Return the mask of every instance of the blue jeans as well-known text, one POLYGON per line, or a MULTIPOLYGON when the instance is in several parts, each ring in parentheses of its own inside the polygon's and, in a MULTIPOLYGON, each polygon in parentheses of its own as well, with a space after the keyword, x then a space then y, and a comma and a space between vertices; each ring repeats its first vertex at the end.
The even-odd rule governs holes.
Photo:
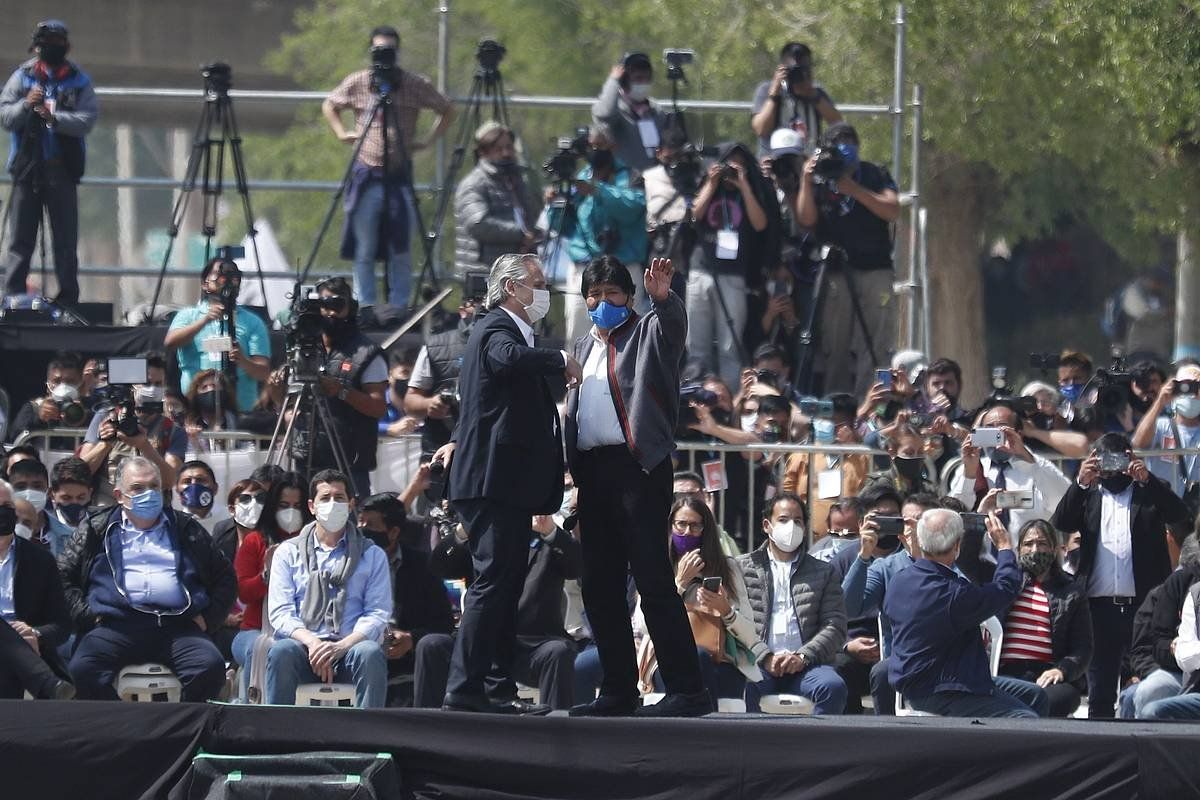
POLYGON ((1182 674, 1161 669, 1156 669, 1141 681, 1126 688, 1120 695, 1120 716, 1124 719, 1141 719, 1146 718, 1147 707, 1159 700, 1176 697, 1182 690, 1182 674))
POLYGON ((234 660, 241 668, 239 687, 239 698, 241 702, 248 702, 249 686, 252 666, 251 662, 255 642, 261 634, 261 630, 239 630, 232 643, 231 649, 234 660))
POLYGON ((980 695, 963 692, 939 692, 927 697, 910 699, 908 703, 913 709, 943 716, 956 717, 1035 718, 1047 716, 1048 704, 1045 692, 1035 684, 1003 676, 998 676, 994 679, 996 691, 991 695, 980 695))
MULTIPOLYGON (((381 645, 373 641, 362 641, 350 648, 334 669, 334 682, 355 684, 356 706, 362 708, 383 708, 386 702, 387 664, 381 645)), ((268 654, 266 678, 267 703, 274 705, 294 705, 299 684, 320 682, 310 667, 307 650, 304 645, 293 639, 281 639, 273 643, 268 654)))
POLYGON ((1200 720, 1200 694, 1189 693, 1157 700, 1147 705, 1139 715, 1138 719, 1155 720, 1200 720))
POLYGON ((759 712, 761 696, 772 694, 794 694, 810 699, 814 704, 813 715, 839 715, 843 713, 847 699, 847 686, 832 666, 822 665, 810 668, 800 673, 777 678, 769 675, 757 683, 747 683, 745 696, 747 712, 759 712))
POLYGON ((603 672, 597 648, 594 644, 587 644, 576 656, 574 664, 574 703, 579 704, 589 703, 596 699, 597 693, 603 680, 603 672))
MULTIPOLYGON (((364 306, 377 304, 375 261, 384 207, 384 187, 381 181, 373 180, 363 187, 354 209, 352 223, 355 240, 354 269, 354 297, 364 306)), ((409 300, 412 266, 411 254, 414 242, 419 242, 423 234, 418 225, 414 201, 411 191, 405 187, 404 192, 408 214, 409 246, 403 253, 388 249, 388 304, 402 308, 407 307, 409 300)))

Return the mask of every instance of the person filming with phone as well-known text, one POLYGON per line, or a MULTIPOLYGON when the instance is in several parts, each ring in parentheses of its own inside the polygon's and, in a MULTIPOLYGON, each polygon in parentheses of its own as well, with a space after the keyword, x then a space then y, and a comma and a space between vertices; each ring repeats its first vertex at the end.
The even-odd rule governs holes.
POLYGON ((1048 519, 1071 483, 1052 462, 1030 450, 1023 437, 1024 415, 1014 402, 996 399, 979 414, 973 431, 961 442, 962 466, 951 479, 949 494, 970 508, 985 513, 996 509, 997 516, 1015 537, 1026 522, 1035 519, 1048 519), (993 497, 994 507, 987 497, 994 488, 1002 491, 993 497))
MULTIPOLYGON (((1153 448, 1157 449, 1196 448, 1200 443, 1200 363, 1192 359, 1177 361, 1175 378, 1164 382, 1155 398, 1141 419, 1132 437, 1132 446, 1138 449, 1153 448)), ((1181 455, 1174 457, 1154 457, 1148 462, 1152 472, 1170 485, 1175 493, 1184 499, 1193 515, 1200 511, 1200 455, 1181 455)))
POLYGON ((1167 579, 1172 569, 1164 532, 1166 525, 1181 523, 1189 519, 1189 510, 1166 482, 1150 473, 1143 459, 1133 457, 1131 441, 1121 433, 1108 433, 1098 439, 1089 457, 1083 461, 1077 477, 1058 504, 1051 521, 1058 530, 1081 533, 1080 555, 1075 578, 1087 586, 1094 636, 1094 651, 1088 671, 1089 689, 1089 718, 1113 718, 1122 660, 1132 640, 1134 614, 1150 590, 1167 579))

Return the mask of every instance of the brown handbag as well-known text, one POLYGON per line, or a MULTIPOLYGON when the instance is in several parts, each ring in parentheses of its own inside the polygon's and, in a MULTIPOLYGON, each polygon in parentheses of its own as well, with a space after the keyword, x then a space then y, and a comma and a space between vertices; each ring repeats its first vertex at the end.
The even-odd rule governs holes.
POLYGON ((723 662, 727 660, 725 653, 725 639, 726 631, 723 623, 720 618, 711 615, 689 610, 687 614, 696 645, 708 652, 715 662, 723 662))

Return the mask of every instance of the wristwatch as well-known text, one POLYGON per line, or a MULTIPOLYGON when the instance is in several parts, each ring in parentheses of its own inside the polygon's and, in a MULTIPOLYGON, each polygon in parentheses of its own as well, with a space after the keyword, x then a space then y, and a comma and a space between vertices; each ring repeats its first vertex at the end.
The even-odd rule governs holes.
POLYGON ((348 395, 350 391, 350 387, 343 386, 343 387, 339 389, 337 396, 339 400, 345 401, 348 399, 348 395))

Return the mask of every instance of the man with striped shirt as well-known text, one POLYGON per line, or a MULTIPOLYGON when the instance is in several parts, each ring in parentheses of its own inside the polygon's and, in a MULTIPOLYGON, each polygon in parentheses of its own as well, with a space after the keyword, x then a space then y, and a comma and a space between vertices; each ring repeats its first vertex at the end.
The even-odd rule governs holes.
POLYGON ((1051 717, 1069 717, 1080 705, 1080 692, 1073 684, 1083 676, 1091 656, 1092 644, 1091 618, 1083 587, 1062 571, 1058 561, 1058 533, 1050 524, 1042 520, 1032 520, 1021 527, 1018 546, 1018 563, 1026 577, 1026 583, 1011 606, 1005 619, 1003 641, 1000 659, 1000 674, 1036 683, 1046 692, 1051 717))

